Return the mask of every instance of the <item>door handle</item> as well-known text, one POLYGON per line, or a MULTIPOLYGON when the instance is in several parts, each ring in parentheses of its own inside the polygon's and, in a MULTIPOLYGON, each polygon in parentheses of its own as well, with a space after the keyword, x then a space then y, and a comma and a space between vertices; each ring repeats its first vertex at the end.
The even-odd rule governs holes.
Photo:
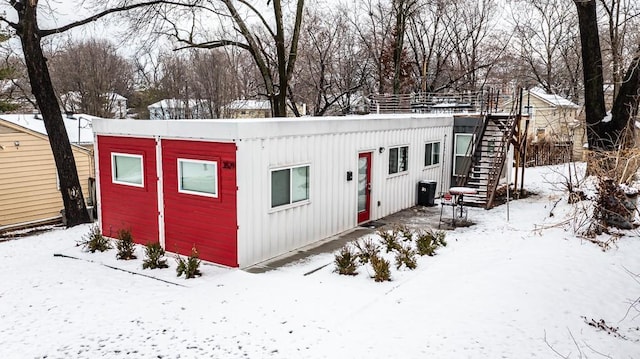
POLYGON ((368 183, 367 186, 367 191, 371 192, 371 183, 368 183))

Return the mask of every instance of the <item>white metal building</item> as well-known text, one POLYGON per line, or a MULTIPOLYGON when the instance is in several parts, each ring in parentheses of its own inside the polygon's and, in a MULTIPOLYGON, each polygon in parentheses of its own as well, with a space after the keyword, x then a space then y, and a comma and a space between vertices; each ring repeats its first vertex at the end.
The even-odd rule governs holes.
POLYGON ((250 120, 109 121, 94 120, 101 226, 107 235, 122 226, 128 226, 139 243, 158 241, 169 251, 188 254, 193 246, 197 247, 202 259, 230 266, 247 267, 350 229, 361 223, 380 218, 416 204, 418 181, 434 179, 438 183, 436 192, 449 187, 451 150, 447 148, 453 132, 453 115, 370 115, 354 117, 286 118, 250 120), (141 180, 130 185, 117 179, 119 158, 141 162, 133 177, 141 180), (193 179, 204 181, 212 185, 190 187, 193 179), (118 205, 118 197, 128 201, 126 206, 118 205), (187 168, 193 168, 192 177, 185 175, 187 168), (149 218, 141 220, 141 212, 149 218))

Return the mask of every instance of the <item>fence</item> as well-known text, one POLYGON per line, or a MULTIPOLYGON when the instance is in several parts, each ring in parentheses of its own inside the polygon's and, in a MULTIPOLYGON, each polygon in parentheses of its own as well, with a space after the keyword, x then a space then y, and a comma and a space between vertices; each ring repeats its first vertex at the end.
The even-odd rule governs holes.
POLYGON ((571 141, 552 141, 542 140, 544 141, 530 142, 527 143, 526 154, 526 167, 552 165, 570 162, 572 160, 573 142, 571 141))

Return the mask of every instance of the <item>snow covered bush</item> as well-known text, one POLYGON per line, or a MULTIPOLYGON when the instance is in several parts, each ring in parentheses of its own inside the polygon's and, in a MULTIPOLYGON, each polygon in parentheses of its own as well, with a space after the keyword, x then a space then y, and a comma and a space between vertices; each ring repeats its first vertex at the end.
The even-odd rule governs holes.
POLYGON ((138 258, 134 255, 135 247, 133 240, 133 237, 129 229, 120 229, 118 232, 118 240, 116 243, 116 247, 118 252, 116 257, 118 259, 129 260, 138 258))
POLYGON ((390 265, 389 261, 381 257, 377 254, 375 254, 370 257, 370 261, 373 269, 374 270, 374 274, 372 278, 377 282, 389 281, 391 280, 390 265))
POLYGON ((84 250, 93 253, 97 252, 95 251, 103 252, 112 248, 112 244, 108 238, 103 236, 100 227, 97 225, 93 225, 90 229, 89 233, 83 236, 81 242, 80 240, 79 245, 82 245, 84 250))
POLYGON ((146 257, 143 261, 143 269, 169 268, 164 258, 163 258, 165 254, 164 250, 158 242, 148 243, 145 247, 145 257, 146 257))
POLYGON ((416 268, 417 264, 416 251, 409 245, 402 245, 396 252, 395 261, 396 269, 400 269, 403 265, 407 268, 412 270, 416 268))
POLYGON ((374 256, 378 255, 380 250, 379 245, 374 242, 370 237, 366 239, 359 240, 354 243, 355 248, 358 250, 358 258, 361 264, 365 264, 369 263, 370 259, 374 256))
POLYGON ((421 256, 427 255, 432 256, 436 254, 437 248, 447 246, 446 237, 446 231, 433 231, 432 229, 420 230, 416 235, 416 245, 417 253, 421 256))
POLYGON ((398 233, 396 230, 388 231, 383 230, 379 230, 375 233, 381 237, 382 245, 386 248, 386 253, 391 253, 389 252, 395 251, 401 248, 401 246, 398 240, 398 233))
POLYGON ((350 245, 346 245, 341 248, 339 252, 335 254, 334 263, 336 267, 335 271, 342 275, 357 275, 358 260, 358 256, 355 252, 350 245))
POLYGON ((194 278, 197 276, 201 276, 201 272, 199 271, 199 267, 201 262, 198 258, 198 253, 195 247, 193 247, 192 252, 188 259, 184 260, 181 256, 177 255, 176 258, 178 265, 176 269, 177 275, 179 278, 183 273, 186 279, 194 278))

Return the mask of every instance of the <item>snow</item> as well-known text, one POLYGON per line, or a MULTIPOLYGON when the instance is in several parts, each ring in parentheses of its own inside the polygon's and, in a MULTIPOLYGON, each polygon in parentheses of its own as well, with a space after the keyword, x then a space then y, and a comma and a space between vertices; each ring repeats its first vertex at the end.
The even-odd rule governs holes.
MULTIPOLYGON (((66 128, 70 143, 75 144, 92 144, 94 140, 93 130, 92 129, 92 121, 98 117, 85 114, 80 114, 69 116, 63 114, 63 120, 66 128)), ((1 114, 0 119, 5 120, 29 130, 45 135, 48 135, 41 114, 1 114)))
MULTIPOLYGON (((376 283, 369 276, 371 269, 360 267, 357 277, 340 276, 333 272, 332 254, 318 255, 274 271, 258 274, 210 265, 202 265, 203 277, 188 280, 175 277, 175 261, 169 256, 170 269, 141 270, 141 260, 116 261, 116 251, 88 254, 75 244, 90 230, 88 225, 0 242, 0 358, 97 358, 206 358, 544 358, 567 357, 601 357, 597 352, 616 358, 640 358, 640 336, 638 314, 629 304, 639 297, 640 285, 630 273, 640 273, 640 243, 636 232, 627 232, 609 252, 574 236, 568 227, 558 226, 572 214, 559 184, 562 179, 562 166, 527 169, 527 189, 538 194, 509 204, 509 223, 505 205, 488 210, 469 208, 469 217, 476 225, 447 232, 448 246, 439 249, 435 257, 419 257, 417 270, 392 270, 392 282, 376 283), (624 339, 587 325, 583 316, 616 327, 624 339), (113 267, 151 276, 133 275, 113 267), (56 253, 79 258, 58 257, 56 253)), ((137 248, 138 257, 143 257, 143 248, 137 248)))

